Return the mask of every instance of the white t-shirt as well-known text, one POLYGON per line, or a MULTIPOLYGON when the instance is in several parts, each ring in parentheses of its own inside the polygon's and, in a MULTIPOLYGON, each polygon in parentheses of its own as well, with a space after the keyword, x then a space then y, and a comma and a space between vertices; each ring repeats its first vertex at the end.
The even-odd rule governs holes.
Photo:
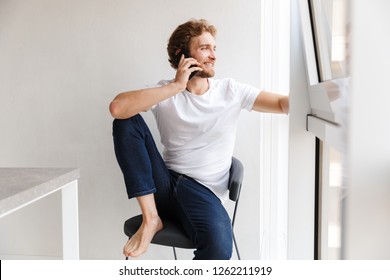
MULTIPOLYGON (((224 202, 227 198, 227 186, 229 178, 229 172, 235 141, 236 129, 241 109, 251 110, 260 90, 254 87, 237 82, 232 79, 209 79, 209 90, 202 95, 195 95, 186 90, 155 105, 152 110, 156 119, 161 138, 161 142, 164 147, 163 158, 168 168, 180 174, 184 174, 196 180, 208 188, 224 202)), ((158 82, 159 86, 169 83, 169 79, 158 82)))

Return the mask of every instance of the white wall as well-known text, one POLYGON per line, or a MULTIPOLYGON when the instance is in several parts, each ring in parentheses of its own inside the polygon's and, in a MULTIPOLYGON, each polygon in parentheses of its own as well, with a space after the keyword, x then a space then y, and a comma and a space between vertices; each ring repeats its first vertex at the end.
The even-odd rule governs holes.
MULTIPOLYGON (((81 176, 79 188, 80 234, 80 256, 84 259, 122 259, 121 251, 126 239, 121 228, 125 219, 139 212, 135 201, 127 201, 124 184, 113 153, 111 130, 112 119, 108 111, 108 104, 117 93, 154 83, 163 78, 172 78, 174 73, 167 62, 166 45, 169 36, 177 25, 191 18, 207 18, 220 29, 217 38, 218 54, 217 77, 231 76, 240 81, 260 87, 260 2, 256 0, 173 1, 153 0, 133 1, 119 0, 114 1, 102 0, 68 1, 50 0, 10 1, 0 0, 0 166, 81 167, 81 176)), ((59 211, 59 196, 55 196, 0 221, 0 255, 13 258, 12 254, 33 255, 55 258, 61 255, 59 211)), ((246 166, 244 187, 239 212, 236 235, 241 249, 242 257, 246 259, 259 259, 259 228, 252 225, 259 222, 259 158, 259 154, 260 128, 260 115, 255 113, 244 113, 241 117, 235 153, 246 166)), ((148 259, 171 258, 171 249, 152 246, 150 250, 143 258, 148 259)), ((145 116, 158 140, 152 116, 148 112, 145 116)), ((191 258, 191 252, 185 252, 187 258, 191 258)))
MULTIPOLYGON (((269 114, 262 116, 261 128, 260 173, 261 182, 260 189, 260 198, 261 204, 260 215, 260 225, 261 259, 287 259, 287 236, 288 178, 289 116, 283 115, 269 114)), ((262 40, 261 75, 261 82, 265 90, 282 94, 288 95, 290 91, 290 4, 290 0, 262 0, 262 9, 261 19, 262 25, 261 36, 262 40)))
POLYGON ((390 209, 390 134, 389 125, 390 113, 389 108, 390 98, 388 89, 390 57, 390 40, 388 34, 390 19, 387 12, 390 8, 390 2, 383 0, 374 1, 351 1, 352 23, 351 70, 352 82, 350 100, 348 144, 348 160, 346 176, 348 181, 343 228, 343 259, 390 259, 390 221, 389 217, 390 209), (364 21, 360 20, 364 17, 364 21))

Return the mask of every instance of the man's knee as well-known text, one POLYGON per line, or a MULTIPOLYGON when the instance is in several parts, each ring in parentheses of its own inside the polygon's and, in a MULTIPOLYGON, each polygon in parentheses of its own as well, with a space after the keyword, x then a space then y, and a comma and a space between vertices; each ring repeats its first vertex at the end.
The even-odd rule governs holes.
POLYGON ((127 119, 114 119, 113 124, 113 135, 115 136, 119 136, 123 134, 126 135, 133 132, 137 130, 137 129, 140 124, 140 120, 141 122, 142 118, 139 114, 127 119))

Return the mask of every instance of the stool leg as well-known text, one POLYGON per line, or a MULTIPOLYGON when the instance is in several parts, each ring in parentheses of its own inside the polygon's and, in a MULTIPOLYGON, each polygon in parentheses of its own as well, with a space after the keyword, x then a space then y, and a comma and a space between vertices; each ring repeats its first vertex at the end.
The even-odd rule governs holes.
POLYGON ((237 243, 235 238, 234 231, 233 233, 233 240, 235 247, 237 255, 238 260, 241 260, 239 252, 237 243))
POLYGON ((171 247, 173 248, 174 257, 176 261, 177 260, 177 256, 175 247, 171 247))

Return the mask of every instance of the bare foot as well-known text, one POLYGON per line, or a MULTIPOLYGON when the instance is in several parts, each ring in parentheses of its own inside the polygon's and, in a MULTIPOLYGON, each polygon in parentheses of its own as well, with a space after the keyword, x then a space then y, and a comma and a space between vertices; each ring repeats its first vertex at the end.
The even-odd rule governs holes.
POLYGON ((152 220, 147 222, 144 220, 141 225, 137 232, 129 239, 125 245, 123 250, 123 254, 127 257, 137 257, 146 252, 152 239, 157 232, 163 229, 163 225, 161 220, 158 216, 152 220))

